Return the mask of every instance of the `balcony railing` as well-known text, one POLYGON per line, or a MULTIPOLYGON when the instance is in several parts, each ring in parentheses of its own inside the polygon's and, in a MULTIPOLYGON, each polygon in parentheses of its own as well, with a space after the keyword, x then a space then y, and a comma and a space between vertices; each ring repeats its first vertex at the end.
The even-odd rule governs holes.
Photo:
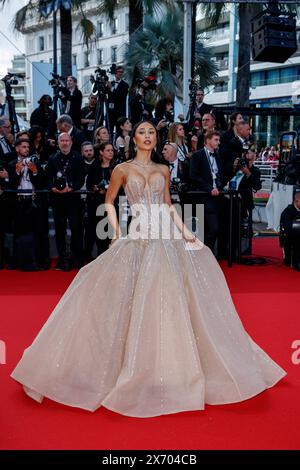
POLYGON ((218 67, 220 71, 227 70, 228 70, 228 66, 229 62, 228 59, 224 59, 220 60, 216 60, 215 63, 218 67))
POLYGON ((300 80, 300 76, 299 74, 297 75, 282 77, 269 78, 258 80, 251 80, 251 86, 252 88, 261 86, 265 86, 278 84, 289 83, 300 80))

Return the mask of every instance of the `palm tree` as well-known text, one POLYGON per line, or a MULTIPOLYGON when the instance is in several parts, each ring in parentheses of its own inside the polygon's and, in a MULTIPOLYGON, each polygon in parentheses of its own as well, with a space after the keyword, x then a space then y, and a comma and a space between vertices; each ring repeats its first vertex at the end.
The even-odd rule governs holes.
MULTIPOLYGON (((238 62, 237 85, 237 91, 236 104, 238 107, 249 106, 250 74, 251 50, 251 19, 262 10, 263 6, 255 3, 242 3, 238 5, 239 27, 239 45, 238 62)), ((215 3, 203 4, 202 8, 205 14, 206 18, 210 18, 209 25, 211 27, 215 27, 226 8, 226 2, 215 3)))
MULTIPOLYGON (((79 25, 81 25, 84 42, 88 45, 94 33, 94 28, 93 24, 86 16, 83 9, 83 5, 88 0, 29 0, 28 3, 17 12, 14 19, 14 28, 22 33, 26 24, 27 16, 30 12, 39 15, 40 20, 47 18, 55 11, 59 11, 60 20, 61 42, 61 72, 63 76, 71 75, 72 71, 72 9, 79 11, 81 17, 79 25)), ((9 0, 0 0, 0 2, 3 6, 9 0)))
MULTIPOLYGON (((159 78, 160 83, 157 92, 160 97, 172 97, 182 94, 183 62, 183 20, 181 12, 178 9, 172 13, 167 13, 160 19, 147 16, 144 21, 144 28, 138 30, 132 35, 130 45, 128 45, 124 58, 127 73, 132 79, 135 69, 139 71, 140 77, 147 75, 154 75, 159 78)), ((201 42, 197 40, 196 47, 196 58, 195 62, 196 74, 199 84, 204 87, 212 83, 217 76, 217 68, 211 60, 209 54, 201 42)))
POLYGON ((151 16, 155 13, 160 14, 164 12, 167 7, 169 12, 174 12, 178 7, 177 0, 100 0, 100 4, 98 10, 100 14, 106 14, 110 21, 113 19, 115 12, 117 8, 123 5, 128 5, 129 13, 129 40, 131 43, 131 37, 135 32, 143 27, 144 21, 144 14, 151 16))

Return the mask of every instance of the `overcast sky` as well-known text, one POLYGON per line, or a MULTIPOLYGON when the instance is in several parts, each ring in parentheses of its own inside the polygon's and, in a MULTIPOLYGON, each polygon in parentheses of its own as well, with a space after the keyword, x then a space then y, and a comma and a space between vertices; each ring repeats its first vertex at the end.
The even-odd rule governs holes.
POLYGON ((0 8, 0 78, 7 73, 7 69, 11 66, 11 61, 14 55, 25 53, 25 45, 24 36, 19 33, 14 32, 11 24, 15 14, 22 6, 26 4, 26 0, 7 0, 5 6, 0 8))

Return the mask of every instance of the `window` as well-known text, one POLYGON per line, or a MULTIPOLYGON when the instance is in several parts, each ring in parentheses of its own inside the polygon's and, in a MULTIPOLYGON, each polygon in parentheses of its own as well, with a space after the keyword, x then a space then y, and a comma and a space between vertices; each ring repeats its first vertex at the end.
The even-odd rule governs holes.
POLYGON ((89 51, 85 51, 84 54, 84 67, 89 67, 90 63, 90 55, 89 51))
POLYGON ((113 19, 112 28, 112 34, 116 34, 118 30, 118 19, 116 18, 113 19))
POLYGON ((112 47, 111 48, 111 62, 113 63, 117 62, 117 48, 118 47, 114 46, 112 47))
POLYGON ((83 79, 82 85, 81 89, 84 94, 89 94, 91 93, 92 85, 90 81, 90 75, 86 76, 84 76, 83 79))
POLYGON ((76 54, 72 54, 72 65, 75 66, 77 65, 77 55, 76 54))
POLYGON ((99 38, 103 36, 103 23, 98 21, 97 23, 96 34, 98 38, 99 38))
POLYGON ((41 35, 38 39, 38 46, 39 50, 38 48, 39 51, 43 51, 45 50, 45 46, 44 37, 42 36, 41 35))
POLYGON ((125 31, 128 32, 129 30, 129 15, 127 12, 125 15, 125 31))
POLYGON ((49 58, 49 63, 52 64, 53 63, 53 59, 51 58, 49 58))
POLYGON ((103 49, 98 49, 97 52, 97 65, 101 65, 103 62, 103 49))

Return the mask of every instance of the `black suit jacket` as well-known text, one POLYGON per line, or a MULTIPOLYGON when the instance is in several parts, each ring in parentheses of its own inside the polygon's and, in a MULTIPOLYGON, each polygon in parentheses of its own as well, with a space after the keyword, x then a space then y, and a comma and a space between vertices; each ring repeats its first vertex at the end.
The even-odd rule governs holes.
MULTIPOLYGON (((67 157, 69 163, 65 172, 65 176, 68 184, 74 191, 79 190, 83 186, 85 179, 84 159, 80 155, 75 152, 71 152, 67 157)), ((66 157, 61 154, 61 152, 58 152, 49 158, 47 169, 48 179, 48 189, 51 191, 55 186, 55 181, 57 177, 57 172, 61 171, 62 173, 63 167, 63 163, 66 157)))
POLYGON ((111 98, 114 104, 114 113, 116 121, 119 117, 126 117, 126 100, 129 88, 129 85, 123 80, 121 80, 118 85, 116 89, 111 92, 111 98))
POLYGON ((81 126, 81 115, 82 99, 82 95, 81 91, 77 88, 76 87, 74 91, 72 96, 67 88, 63 88, 62 90, 63 96, 62 101, 66 106, 69 101, 70 103, 70 108, 68 112, 66 112, 72 119, 74 124, 77 128, 81 126))
POLYGON ((71 135, 72 139, 72 151, 76 152, 80 154, 81 154, 81 144, 87 140, 85 134, 77 128, 74 126, 70 135, 71 135))
MULTIPOLYGON (((17 189, 20 183, 21 177, 22 179, 22 174, 18 175, 16 172, 16 165, 19 159, 15 159, 9 163, 8 167, 9 181, 8 185, 9 189, 17 189)), ((44 189, 43 186, 43 171, 39 162, 36 164, 37 168, 37 173, 35 176, 33 173, 30 169, 28 169, 29 175, 30 180, 35 189, 44 189)))
MULTIPOLYGON (((1 166, 4 166, 7 170, 8 163, 14 159, 15 159, 15 155, 13 154, 13 150, 14 150, 12 146, 6 138, 3 138, 3 139, 6 143, 8 146, 10 150, 10 152, 6 153, 5 154, 2 148, 2 146, 0 143, 0 158, 1 166)), ((1 136, 0 136, 1 138, 3 137, 1 136)))
POLYGON ((256 191, 260 190, 262 186, 261 181, 261 173, 259 169, 253 165, 250 169, 251 174, 248 178, 245 174, 240 182, 238 189, 241 193, 242 197, 242 207, 247 208, 245 209, 251 210, 254 208, 253 197, 253 190, 256 191))
MULTIPOLYGON (((190 178, 192 189, 202 191, 206 191, 210 193, 213 189, 213 178, 212 178, 210 165, 207 157, 205 149, 195 152, 192 156, 190 166, 190 178)), ((218 168, 219 184, 217 189, 222 189, 222 182, 223 178, 222 167, 220 159, 218 154, 216 154, 216 160, 218 168)))
POLYGON ((233 163, 236 158, 241 158, 243 151, 243 145, 240 139, 236 135, 232 139, 228 140, 221 139, 221 143, 220 145, 219 152, 221 160, 223 166, 224 176, 226 183, 231 178, 233 170, 233 163))

